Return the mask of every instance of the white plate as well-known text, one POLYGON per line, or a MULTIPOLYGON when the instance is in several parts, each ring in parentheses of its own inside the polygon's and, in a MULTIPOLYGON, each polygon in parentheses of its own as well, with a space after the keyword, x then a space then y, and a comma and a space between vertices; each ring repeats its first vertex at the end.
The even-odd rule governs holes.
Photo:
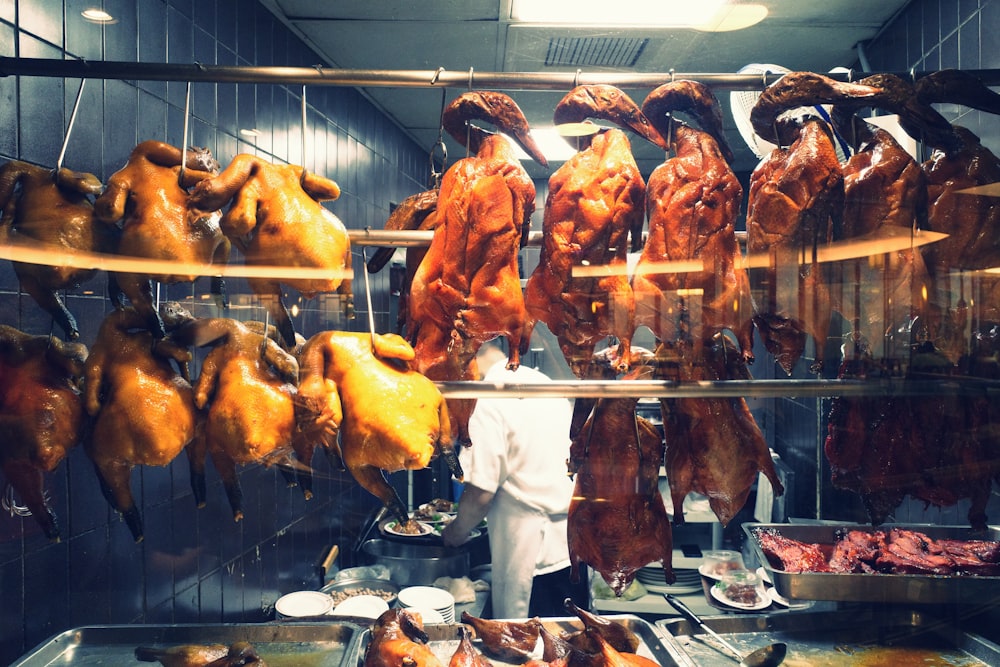
POLYGON ((275 609, 278 616, 287 618, 298 617, 307 617, 325 615, 333 609, 333 600, 330 595, 317 591, 298 591, 281 596, 275 603, 275 609))
POLYGON ((376 619, 383 613, 389 609, 388 603, 380 597, 372 595, 358 595, 346 599, 334 608, 331 614, 336 615, 354 616, 365 618, 376 619))
POLYGON ((767 596, 776 604, 792 609, 802 609, 811 606, 814 602, 806 600, 801 601, 797 600, 791 600, 780 595, 775 588, 767 588, 767 596))
POLYGON ((384 527, 385 532, 393 535, 405 537, 415 537, 428 535, 434 532, 432 527, 426 523, 418 521, 416 522, 420 529, 420 532, 414 533, 403 532, 397 529, 398 522, 394 520, 386 523, 384 527))
POLYGON ((711 571, 709 571, 708 564, 704 563, 698 566, 698 572, 702 575, 714 580, 721 581, 723 575, 711 571))
POLYGON ((453 607, 455 603, 454 596, 447 591, 431 586, 414 586, 401 589, 399 593, 397 599, 401 606, 410 607, 431 608, 439 611, 453 607))
POLYGON ((773 585, 769 574, 764 567, 760 567, 756 569, 756 573, 760 579, 762 581, 766 584, 773 585))
POLYGON ((752 611, 764 609, 772 604, 771 598, 766 594, 759 595, 760 599, 756 604, 748 605, 735 602, 725 597, 722 590, 718 587, 713 585, 711 590, 712 597, 722 604, 733 608, 748 611, 752 611))
POLYGON ((642 584, 648 591, 654 593, 670 593, 676 595, 684 595, 699 592, 703 589, 700 583, 696 585, 672 584, 674 585, 656 584, 642 584))

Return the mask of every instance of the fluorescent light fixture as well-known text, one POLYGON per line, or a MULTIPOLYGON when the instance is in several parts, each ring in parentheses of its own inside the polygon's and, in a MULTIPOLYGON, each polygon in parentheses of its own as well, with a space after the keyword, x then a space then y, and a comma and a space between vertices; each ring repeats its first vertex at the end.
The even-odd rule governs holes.
POLYGON ((261 136, 261 132, 255 128, 241 128, 239 131, 240 135, 247 137, 257 137, 261 136))
POLYGON ((578 24, 612 26, 621 24, 640 25, 652 28, 668 26, 673 27, 691 27, 702 24, 712 19, 728 0, 620 0, 610 5, 604 0, 512 0, 511 18, 516 21, 530 23, 578 24))
POLYGON ((112 15, 100 8, 96 7, 93 7, 82 10, 81 15, 85 20, 97 23, 108 24, 114 23, 115 19, 112 15))
MULTIPOLYGON (((577 151, 560 133, 556 127, 540 127, 531 129, 530 134, 539 148, 550 164, 557 162, 564 162, 574 155, 577 151)), ((508 136, 504 135, 514 147, 516 157, 520 160, 531 160, 532 158, 524 152, 522 148, 508 136)))

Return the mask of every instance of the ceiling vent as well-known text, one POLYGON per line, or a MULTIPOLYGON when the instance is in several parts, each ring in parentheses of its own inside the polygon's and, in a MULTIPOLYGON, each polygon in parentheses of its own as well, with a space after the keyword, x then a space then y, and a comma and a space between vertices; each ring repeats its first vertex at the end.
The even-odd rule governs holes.
POLYGON ((602 67, 633 67, 648 43, 649 38, 611 38, 587 37, 585 38, 550 38, 546 52, 545 66, 602 67))

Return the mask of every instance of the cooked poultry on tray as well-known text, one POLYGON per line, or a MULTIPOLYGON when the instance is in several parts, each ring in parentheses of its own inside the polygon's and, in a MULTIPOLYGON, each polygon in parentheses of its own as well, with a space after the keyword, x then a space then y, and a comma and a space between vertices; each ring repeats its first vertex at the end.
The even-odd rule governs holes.
POLYGON ((484 652, 491 657, 510 662, 520 663, 528 659, 533 652, 537 643, 541 627, 541 623, 538 617, 524 621, 502 620, 494 620, 476 617, 463 610, 460 620, 474 629, 477 637, 482 643, 484 652))
MULTIPOLYGON (((228 263, 230 244, 220 228, 218 207, 201 207, 190 200, 187 188, 216 174, 219 166, 208 149, 189 148, 182 170, 182 150, 165 143, 151 140, 138 144, 131 153, 126 164, 109 178, 106 189, 94 203, 98 220, 113 225, 121 224, 121 232, 117 250, 124 256, 193 263, 228 263)), ((143 273, 116 274, 115 279, 134 309, 146 318, 149 329, 158 337, 163 337, 165 332, 154 305, 152 280, 168 283, 193 281, 196 275, 151 275, 143 273)), ((225 301, 224 284, 221 278, 212 278, 212 292, 221 303, 225 301)))
MULTIPOLYGON (((85 366, 85 408, 94 421, 92 431, 84 442, 85 450, 94 464, 103 494, 111 506, 121 513, 137 543, 144 537, 141 517, 134 501, 130 486, 131 470, 136 465, 166 466, 196 439, 199 418, 191 385, 171 366, 171 360, 186 366, 191 359, 191 353, 168 338, 157 338, 148 328, 148 319, 133 308, 111 312, 103 321, 85 366)), ((188 449, 195 500, 200 506, 205 500, 204 460, 198 460, 188 449)), ((190 320, 190 314, 174 306, 165 306, 160 313, 164 325, 170 330, 190 320)))
POLYGON ((670 142, 675 154, 652 172, 647 188, 646 205, 650 229, 632 280, 636 303, 636 324, 648 326, 659 340, 673 341, 690 336, 697 348, 725 328, 737 334, 744 358, 752 359, 753 314, 747 277, 734 231, 743 191, 728 162, 732 155, 723 133, 719 102, 708 87, 696 82, 679 80, 660 86, 649 94, 642 105, 646 116, 670 142), (667 114, 676 111, 690 112, 702 129, 696 129, 667 114), (664 266, 664 263, 698 261, 702 265, 689 271, 664 266))
MULTIPOLYGON (((655 561, 662 561, 665 582, 672 583, 675 579, 672 569, 672 538, 670 524, 658 487, 658 474, 663 461, 663 439, 654 426, 636 414, 637 397, 627 398, 602 398, 597 401, 588 420, 573 439, 568 464, 569 473, 576 476, 576 484, 568 515, 568 544, 573 578, 577 577, 581 562, 599 572, 616 595, 621 595, 633 580, 638 570, 655 561)), ((626 379, 648 377, 649 368, 638 367, 626 375, 626 379)))
POLYGON ((414 360, 414 349, 396 334, 369 334, 330 331, 316 334, 307 341, 300 355, 300 378, 298 395, 299 419, 305 429, 336 455, 362 487, 377 497, 402 525, 409 521, 406 507, 383 476, 383 472, 424 469, 433 457, 441 455, 455 477, 461 480, 462 472, 452 445, 450 419, 447 405, 434 383, 408 366, 414 360))
POLYGON ((0 325, 0 470, 50 540, 59 541, 60 533, 57 518, 45 499, 44 473, 52 472, 79 441, 84 421, 83 401, 78 385, 83 376, 84 364, 88 351, 82 343, 66 343, 55 337, 30 335, 6 325, 0 325))
POLYGON ((765 89, 751 111, 751 120, 755 133, 778 146, 756 168, 751 177, 747 213, 748 251, 751 256, 766 262, 759 279, 752 282, 763 285, 762 296, 756 300, 755 323, 767 348, 782 368, 789 373, 804 351, 808 335, 814 339, 816 350, 815 370, 821 368, 831 313, 831 298, 824 268, 817 260, 817 250, 832 241, 843 222, 843 175, 832 140, 832 130, 826 122, 814 116, 806 117, 794 124, 776 122, 782 112, 805 104, 844 103, 873 96, 881 91, 877 88, 837 82, 825 76, 804 72, 791 72, 765 89), (778 270, 786 266, 798 267, 792 272, 778 270))
POLYGON ((230 206, 221 221, 222 231, 243 252, 247 264, 329 270, 329 276, 294 278, 250 277, 248 283, 267 310, 288 346, 295 345, 295 331, 283 301, 281 285, 291 286, 307 298, 326 292, 336 292, 351 297, 351 280, 347 274, 352 266, 349 237, 343 223, 318 202, 339 198, 340 188, 334 181, 310 172, 299 166, 274 164, 250 154, 240 154, 216 177, 202 181, 192 191, 191 200, 197 207, 220 208, 229 202, 230 206))
MULTIPOLYGON (((456 162, 444 174, 437 204, 437 223, 432 241, 414 276, 407 305, 412 327, 407 333, 416 351, 416 369, 433 380, 475 379, 474 358, 481 342, 505 335, 510 345, 510 367, 516 368, 529 343, 524 334, 526 314, 516 258, 527 235, 530 216, 534 209, 535 189, 531 179, 519 163, 508 140, 469 123, 473 118, 488 121, 517 141, 538 163, 547 164, 530 136, 528 124, 514 101, 501 93, 482 91, 465 93, 449 104, 442 115, 445 130, 475 154, 456 162)), ((455 409, 458 438, 463 443, 468 441, 467 422, 470 407, 455 409)))
POLYGON ((159 662, 165 667, 204 667, 214 661, 224 657, 229 653, 229 647, 222 644, 209 644, 205 645, 193 644, 185 644, 161 648, 146 646, 140 646, 135 649, 135 659, 144 662, 159 662))
MULTIPOLYGON (((645 183, 632 155, 630 142, 623 131, 611 127, 581 140, 586 144, 550 177, 543 222, 542 245, 538 263, 525 287, 525 303, 530 317, 526 338, 537 320, 545 323, 556 336, 563 354, 576 376, 585 378, 596 344, 611 334, 619 341, 619 372, 626 372, 634 317, 633 297, 626 270, 627 252, 639 250, 644 216, 645 183), (575 276, 574 272, 589 269, 600 271, 597 275, 575 276)), ((553 114, 556 125, 595 118, 608 120, 654 143, 666 145, 628 95, 610 85, 577 86, 560 101, 553 114)))
MULTIPOLYGON (((97 177, 88 173, 71 171, 67 169, 50 170, 17 160, 13 160, 0 167, 0 242, 26 245, 55 252, 111 253, 116 243, 114 231, 95 219, 94 206, 88 197, 100 195, 103 186, 97 177)), ((84 269, 54 264, 32 264, 14 261, 13 266, 21 287, 60 325, 69 341, 80 337, 76 320, 66 307, 58 290, 76 287, 93 277, 97 269, 84 269)))
POLYGON ((280 348, 278 344, 235 320, 226 318, 197 319, 172 334, 172 339, 186 346, 212 346, 202 363, 194 394, 195 407, 205 411, 203 442, 221 478, 236 520, 243 518, 242 495, 236 466, 250 463, 270 464, 288 458, 291 454, 296 421, 293 401, 298 380, 298 365, 294 357, 280 348))
POLYGON ((422 620, 418 613, 404 609, 394 608, 383 613, 375 622, 371 631, 371 637, 364 654, 364 667, 443 667, 443 663, 438 659, 427 645, 428 637, 424 629, 422 620))
POLYGON ((452 657, 449 663, 449 667, 492 667, 492 663, 483 656, 474 646, 472 642, 472 634, 466 626, 460 624, 458 631, 460 638, 459 645, 452 657))

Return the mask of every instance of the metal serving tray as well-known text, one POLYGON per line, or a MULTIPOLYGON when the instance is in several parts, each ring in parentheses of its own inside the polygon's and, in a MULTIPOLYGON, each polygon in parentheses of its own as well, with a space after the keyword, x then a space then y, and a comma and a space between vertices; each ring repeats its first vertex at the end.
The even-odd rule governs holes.
MULTIPOLYGON (((636 653, 655 661, 663 667, 673 667, 682 663, 677 663, 674 656, 664 645, 659 634, 651 623, 632 615, 608 615, 603 617, 620 623, 636 634, 641 641, 636 653)), ((429 638, 428 646, 437 657, 445 664, 449 663, 459 644, 458 629, 461 623, 424 625, 429 638)), ((583 623, 576 616, 565 618, 541 618, 544 627, 555 634, 583 630, 583 623)), ((367 629, 362 636, 357 665, 363 665, 364 651, 371 639, 371 632, 367 629)), ((487 655, 494 667, 513 667, 519 664, 502 661, 487 655)), ((541 658, 541 640, 539 640, 534 657, 541 658)), ((482 650, 480 641, 474 638, 473 643, 478 650, 482 650)))
POLYGON ((14 663, 12 667, 33 667, 71 665, 76 666, 91 665, 133 667, 138 664, 133 651, 139 646, 167 647, 184 644, 230 644, 237 641, 249 641, 269 667, 290 667, 304 665, 312 667, 340 667, 356 664, 361 627, 347 623, 333 622, 329 623, 279 623, 200 625, 119 625, 91 626, 68 630, 51 638, 14 663))
MULTIPOLYGON (((784 642, 789 646, 785 664, 818 667, 845 667, 861 665, 949 665, 956 667, 977 667, 981 665, 1000 665, 1000 646, 976 634, 961 631, 955 625, 922 612, 900 608, 889 610, 864 607, 822 612, 804 612, 751 616, 703 617, 703 621, 744 654, 776 641, 784 642)), ((681 618, 656 620, 655 625, 663 637, 663 642, 678 664, 687 667, 732 667, 736 662, 713 638, 696 626, 681 618)))
POLYGON ((837 532, 845 529, 870 531, 885 530, 895 527, 919 531, 935 539, 973 539, 1000 540, 1000 529, 991 528, 986 531, 973 531, 970 527, 915 524, 888 524, 876 527, 859 524, 784 524, 744 523, 743 528, 754 554, 769 575, 778 593, 787 598, 811 600, 900 603, 927 603, 940 604, 963 603, 982 604, 991 600, 1000 600, 1000 576, 892 574, 794 573, 776 569, 763 552, 754 533, 758 528, 774 530, 786 537, 804 542, 833 546, 837 532))

